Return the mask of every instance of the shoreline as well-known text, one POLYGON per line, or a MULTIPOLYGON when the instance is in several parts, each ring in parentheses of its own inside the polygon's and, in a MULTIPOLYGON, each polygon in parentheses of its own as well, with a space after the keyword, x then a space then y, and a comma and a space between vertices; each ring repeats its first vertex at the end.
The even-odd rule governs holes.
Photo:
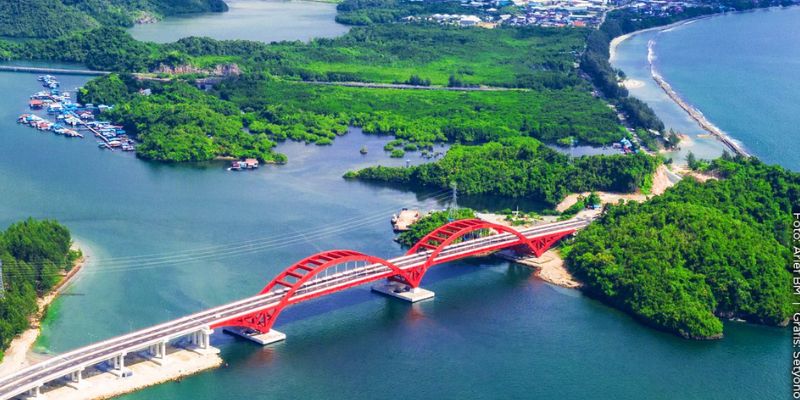
POLYGON ((559 287, 570 289, 582 289, 583 283, 574 278, 566 266, 566 264, 560 253, 559 249, 554 248, 546 251, 541 257, 529 256, 520 256, 516 255, 512 252, 501 251, 495 254, 496 257, 533 269, 533 274, 535 278, 559 287))
POLYGON ((690 18, 685 20, 677 21, 671 24, 652 27, 639 30, 618 36, 612 39, 609 45, 609 63, 611 63, 615 58, 617 54, 617 47, 626 40, 634 36, 644 33, 655 31, 662 31, 695 22, 700 20, 712 18, 718 16, 725 15, 725 13, 716 13, 690 18))
POLYGON ((662 90, 666 93, 668 97, 682 109, 704 130, 708 132, 717 139, 738 155, 745 157, 750 157, 750 154, 738 143, 713 123, 695 106, 684 100, 677 92, 663 77, 657 70, 655 64, 655 52, 654 48, 656 41, 651 39, 648 43, 648 54, 647 58, 650 69, 650 74, 652 78, 662 90))
MULTIPOLYGON (((667 96, 672 101, 688 114, 697 124, 701 128, 713 136, 720 142, 736 154, 745 157, 751 157, 744 147, 708 119, 698 108, 682 98, 663 77, 657 70, 655 63, 656 58, 654 48, 656 42, 652 38, 648 43, 648 51, 647 60, 650 71, 650 76, 667 96)), ((612 39, 609 46, 609 63, 613 62, 617 55, 617 47, 626 40, 632 37, 643 33, 657 31, 662 32, 702 20, 729 14, 730 13, 715 13, 679 21, 666 25, 639 30, 612 39)), ((736 13, 751 12, 754 10, 744 10, 736 13)))
POLYGON ((73 239, 72 249, 79 249, 82 253, 81 257, 75 261, 72 268, 62 278, 58 284, 47 294, 37 299, 38 310, 29 318, 29 328, 16 336, 5 350, 3 359, 0 363, 0 376, 8 375, 35 362, 32 358, 34 346, 41 333, 41 323, 47 312, 48 308, 59 295, 66 288, 74 281, 89 259, 92 251, 78 240, 73 239))
MULTIPOLYGON (((530 255, 522 256, 512 251, 503 250, 496 252, 495 256, 505 260, 532 268, 536 278, 559 287, 570 289, 581 289, 584 284, 571 274, 560 252, 560 248, 554 246, 539 257, 530 255)), ((670 171, 665 165, 660 165, 653 176, 653 185, 649 193, 615 193, 598 191, 602 204, 615 204, 621 200, 626 201, 644 202, 653 197, 658 196, 677 183, 681 176, 670 171)), ((487 221, 516 228, 526 228, 536 226, 540 221, 536 221, 522 226, 515 226, 506 221, 504 215, 492 213, 476 213, 477 218, 487 221)), ((588 196, 591 192, 573 193, 567 196, 556 206, 556 210, 563 212, 578 201, 578 196, 588 196)), ((595 218, 600 215, 602 209, 586 210, 580 212, 572 218, 595 218)), ((558 218, 553 216, 541 216, 541 222, 552 222, 558 218)))
MULTIPOLYGON (((569 289, 578 289, 582 287, 582 283, 574 278, 568 270, 564 261, 560 254, 559 249, 555 248, 551 248, 539 257, 531 255, 521 255, 511 250, 502 250, 492 254, 496 257, 533 269, 533 275, 538 279, 557 286, 569 289)), ((553 222, 558 218, 554 216, 542 216, 540 220, 528 223, 521 226, 515 226, 505 219, 505 215, 493 213, 476 213, 476 218, 498 224, 512 227, 516 229, 533 227, 543 222, 553 222)))

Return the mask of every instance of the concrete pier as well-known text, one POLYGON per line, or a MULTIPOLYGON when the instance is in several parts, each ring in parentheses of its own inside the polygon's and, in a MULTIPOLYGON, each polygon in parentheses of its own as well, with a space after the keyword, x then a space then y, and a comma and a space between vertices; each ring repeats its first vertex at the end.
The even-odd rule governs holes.
POLYGON ((256 332, 254 333, 250 330, 246 328, 231 327, 227 327, 222 330, 228 333, 250 340, 263 346, 286 340, 286 336, 284 333, 274 330, 270 330, 268 333, 262 334, 256 332))
POLYGON ((372 290, 379 293, 413 303, 431 299, 435 296, 434 292, 421 288, 412 288, 405 284, 397 282, 388 282, 373 286, 372 290))

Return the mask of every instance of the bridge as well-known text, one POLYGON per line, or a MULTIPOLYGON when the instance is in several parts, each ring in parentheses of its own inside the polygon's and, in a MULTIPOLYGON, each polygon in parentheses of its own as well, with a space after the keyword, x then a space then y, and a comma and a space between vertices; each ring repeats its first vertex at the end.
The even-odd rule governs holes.
POLYGON ((112 72, 80 69, 58 68, 24 66, 4 65, 0 65, 0 71, 15 72, 25 72, 34 73, 51 74, 74 75, 99 76, 108 75, 112 72))
POLYGON ((224 329, 249 338, 261 344, 269 344, 285 339, 285 335, 272 328, 282 311, 292 305, 365 284, 378 282, 372 290, 412 302, 429 299, 435 294, 419 287, 426 272, 435 265, 473 256, 487 255, 498 250, 511 248, 530 252, 538 257, 559 240, 588 225, 591 220, 579 219, 545 224, 518 231, 509 227, 476 219, 452 221, 426 235, 404 255, 388 260, 350 250, 335 250, 318 253, 297 262, 275 277, 256 295, 83 347, 35 364, 13 374, 0 378, 0 399, 10 399, 18 396, 39 397, 42 386, 54 381, 79 384, 85 369, 102 364, 108 366, 109 372, 125 377, 125 356, 136 352, 145 353, 156 362, 165 360, 167 343, 180 340, 186 342, 186 346, 198 352, 215 351, 210 345, 210 336, 215 329, 224 329))

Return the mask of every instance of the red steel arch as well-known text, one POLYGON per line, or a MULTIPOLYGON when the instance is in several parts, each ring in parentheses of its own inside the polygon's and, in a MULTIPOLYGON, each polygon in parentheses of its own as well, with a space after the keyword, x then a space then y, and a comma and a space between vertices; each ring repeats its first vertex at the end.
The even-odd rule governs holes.
MULTIPOLYGON (((532 242, 521 233, 510 227, 477 219, 465 219, 451 222, 436 229, 424 237, 408 251, 407 255, 415 254, 422 251, 432 251, 423 265, 407 271, 405 276, 401 277, 412 287, 418 287, 422 277, 432 265, 450 261, 448 258, 436 260, 444 248, 448 246, 458 239, 470 233, 488 229, 498 232, 510 233, 518 238, 518 243, 505 245, 500 247, 511 247, 522 244, 528 246, 537 256, 541 256, 540 246, 534 246, 532 242)), ((465 257, 465 254, 457 258, 465 257)))
POLYGON ((434 265, 491 251, 523 245, 527 247, 538 257, 558 240, 575 232, 575 229, 537 236, 529 239, 519 232, 510 227, 476 219, 470 219, 451 222, 438 228, 424 237, 408 251, 407 256, 426 251, 431 251, 425 257, 425 262, 413 268, 403 270, 391 262, 377 257, 350 250, 336 250, 317 253, 296 263, 285 270, 266 285, 258 294, 279 294, 277 304, 255 311, 246 315, 219 322, 210 327, 214 328, 229 326, 244 327, 263 333, 269 332, 278 316, 287 306, 343 290, 369 282, 387 278, 406 283, 413 287, 418 287, 422 278, 429 268, 434 265), (378 274, 374 274, 327 287, 323 284, 313 291, 302 293, 298 292, 303 286, 323 272, 333 267, 351 262, 383 265, 388 269, 378 274), (518 239, 510 243, 506 242, 472 251, 462 251, 457 254, 439 257, 443 250, 457 240, 470 233, 487 229, 511 234, 518 239))
POLYGON ((246 327, 266 334, 272 327, 279 314, 288 306, 303 301, 319 297, 365 283, 365 280, 352 280, 346 285, 328 289, 324 288, 295 297, 299 289, 306 283, 322 272, 338 265, 353 262, 364 262, 368 264, 380 264, 389 268, 385 275, 377 278, 373 277, 368 281, 396 276, 405 278, 406 272, 387 260, 350 250, 335 250, 318 253, 308 257, 296 263, 285 270, 264 287, 258 294, 277 293, 281 295, 277 305, 240 317, 217 323, 211 327, 216 328, 228 326, 246 327))

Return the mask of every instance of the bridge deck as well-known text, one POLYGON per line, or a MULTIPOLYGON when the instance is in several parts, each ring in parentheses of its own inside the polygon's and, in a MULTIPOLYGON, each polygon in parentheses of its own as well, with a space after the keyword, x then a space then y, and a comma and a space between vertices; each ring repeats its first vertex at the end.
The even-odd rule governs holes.
MULTIPOLYGON (((282 288, 266 293, 250 297, 137 331, 83 347, 33 365, 16 373, 0 378, 0 399, 9 399, 49 382, 120 355, 145 349, 150 346, 182 337, 219 323, 277 306, 288 288, 282 288)), ((308 281, 289 298, 292 304, 333 292, 387 278, 397 273, 383 264, 371 264, 308 281)), ((521 240, 513 234, 505 233, 465 241, 447 246, 436 258, 437 263, 445 262, 519 245, 521 240)), ((589 224, 590 220, 573 220, 542 225, 520 231, 528 239, 581 229, 589 224)), ((401 269, 406 270, 419 267, 425 263, 431 250, 387 260, 401 269)))

